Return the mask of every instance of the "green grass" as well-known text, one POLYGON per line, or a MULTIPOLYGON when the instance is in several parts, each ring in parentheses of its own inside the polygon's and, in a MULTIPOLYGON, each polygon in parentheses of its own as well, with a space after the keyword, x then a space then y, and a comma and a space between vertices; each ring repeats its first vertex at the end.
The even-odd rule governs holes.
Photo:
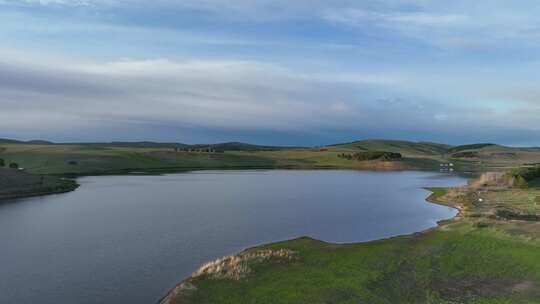
POLYGON ((412 235, 356 244, 331 244, 307 238, 302 238, 253 248, 248 251, 288 249, 295 252, 293 260, 253 261, 247 265, 251 270, 247 276, 239 280, 220 279, 207 275, 187 280, 197 288, 180 293, 176 297, 168 298, 169 303, 216 303, 273 303, 375 303, 447 303, 540 303, 540 222, 505 221, 475 212, 479 208, 502 208, 533 203, 529 201, 504 199, 508 197, 514 197, 519 189, 498 190, 487 197, 487 206, 478 206, 469 194, 457 199, 447 188, 429 188, 433 193, 429 200, 452 206, 459 204, 471 210, 462 218, 445 221, 440 228, 412 235), (500 201, 505 201, 506 206, 501 206, 500 201))
POLYGON ((170 149, 160 148, 129 148, 81 146, 74 145, 64 146, 59 145, 47 146, 9 145, 0 156, 9 162, 17 162, 29 172, 40 174, 69 174, 82 175, 124 173, 132 171, 177 171, 195 169, 260 168, 270 168, 276 166, 273 160, 248 154, 240 155, 233 153, 207 153, 185 152, 175 152, 170 149), (75 166, 69 162, 76 162, 75 166))
POLYGON ((433 200, 437 200, 441 198, 447 194, 448 192, 448 188, 442 187, 431 187, 426 189, 432 192, 432 198, 433 200))
POLYGON ((454 303, 478 303, 482 300, 486 303, 533 303, 540 298, 540 249, 538 242, 525 242, 488 230, 478 229, 469 224, 465 224, 448 231, 439 231, 412 237, 403 237, 361 244, 335 245, 306 238, 261 247, 251 250, 286 248, 297 253, 298 259, 290 263, 253 263, 250 267, 254 270, 248 278, 238 281, 201 278, 194 281, 197 291, 184 299, 185 303, 380 303, 442 303, 446 301, 454 303), (522 292, 512 292, 521 285, 529 286, 522 292))
POLYGON ((478 158, 466 159, 451 159, 450 146, 432 143, 379 140, 369 140, 318 148, 280 149, 269 147, 232 143, 213 146, 227 150, 223 153, 176 152, 165 144, 148 143, 96 144, 62 144, 14 143, 8 142, 0 143, 0 158, 4 158, 7 162, 17 162, 29 172, 39 174, 62 174, 85 175, 126 173, 132 171, 159 172, 169 172, 202 169, 237 169, 270 168, 318 169, 334 168, 386 170, 439 170, 439 163, 451 161, 455 163, 455 169, 459 171, 476 171, 501 170, 527 163, 540 162, 540 150, 510 148, 497 146, 472 145, 467 147, 476 148, 478 158), (347 160, 337 155, 344 153, 353 153, 375 151, 399 153, 403 155, 403 160, 387 161, 378 160, 370 161, 347 160), (69 161, 76 161, 78 165, 70 165, 69 161))
POLYGON ((415 142, 392 140, 364 140, 335 146, 336 147, 344 147, 357 150, 370 151, 384 151, 398 153, 408 156, 421 155, 428 155, 437 156, 445 154, 450 147, 448 145, 425 142, 415 142))
POLYGON ((338 157, 339 153, 335 148, 329 149, 295 149, 264 151, 229 151, 221 153, 177 152, 170 148, 148 148, 105 146, 99 145, 43 145, 21 144, 2 144, 0 148, 0 158, 4 158, 8 162, 17 162, 29 172, 37 174, 57 174, 88 175, 122 173, 133 171, 154 172, 169 172, 202 169, 238 169, 271 168, 318 169, 338 168, 357 169, 383 169, 387 170, 422 169, 433 169, 438 168, 438 162, 432 159, 406 158, 400 161, 352 161, 338 157), (76 165, 70 164, 76 161, 76 165))

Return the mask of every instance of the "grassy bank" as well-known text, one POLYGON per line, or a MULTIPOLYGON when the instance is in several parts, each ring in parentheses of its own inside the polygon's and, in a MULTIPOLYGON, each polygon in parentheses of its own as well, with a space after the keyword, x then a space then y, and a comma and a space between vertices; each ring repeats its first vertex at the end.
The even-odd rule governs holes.
POLYGON ((430 201, 458 208, 462 211, 456 218, 441 222, 438 228, 412 235, 358 244, 332 244, 305 238, 262 246, 248 250, 235 258, 229 258, 210 264, 174 289, 162 303, 329 303, 536 303, 540 303, 540 222, 531 220, 516 220, 500 216, 501 209, 539 215, 540 209, 537 205, 540 194, 540 189, 532 187, 527 190, 513 188, 475 185, 467 188, 456 189, 434 188, 430 201), (286 252, 286 255, 272 255, 268 252, 286 252), (256 256, 258 252, 264 253, 261 258, 256 256))
POLYGON ((74 180, 51 176, 45 176, 27 173, 16 169, 0 168, 0 200, 27 197, 67 192, 77 189, 78 185, 74 180))

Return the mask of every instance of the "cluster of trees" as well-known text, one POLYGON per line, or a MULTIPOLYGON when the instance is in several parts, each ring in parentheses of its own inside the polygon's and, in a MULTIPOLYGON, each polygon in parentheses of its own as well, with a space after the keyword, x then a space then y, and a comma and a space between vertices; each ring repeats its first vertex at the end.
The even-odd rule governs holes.
MULTIPOLYGON (((16 169, 20 168, 18 167, 20 166, 16 163, 14 162, 10 162, 12 163, 9 163, 9 168, 16 169)), ((0 167, 5 167, 6 165, 6 164, 5 160, 0 158, 0 167)))
POLYGON ((530 182, 540 177, 540 165, 536 165, 532 166, 526 166, 512 169, 504 173, 504 177, 511 179, 514 185, 521 188, 527 188, 530 182))
POLYGON ((402 158, 402 155, 399 153, 389 152, 370 151, 366 152, 358 152, 351 154, 342 153, 338 155, 338 157, 350 160, 364 161, 373 160, 383 160, 387 161, 398 160, 402 158))
POLYGON ((220 150, 209 148, 200 149, 188 148, 174 148, 174 151, 177 152, 186 152, 205 153, 222 153, 226 152, 224 150, 220 150))

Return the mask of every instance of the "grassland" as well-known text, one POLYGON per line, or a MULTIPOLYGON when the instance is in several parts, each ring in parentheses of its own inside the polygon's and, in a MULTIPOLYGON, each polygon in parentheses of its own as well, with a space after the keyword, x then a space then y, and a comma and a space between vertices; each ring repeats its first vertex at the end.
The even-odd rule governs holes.
MULTIPOLYGON (((434 143, 381 140, 369 140, 315 148, 290 148, 252 145, 240 143, 229 143, 209 145, 187 145, 183 144, 142 142, 128 143, 124 142, 76 144, 55 144, 44 141, 21 142, 10 140, 0 140, 0 157, 8 163, 15 162, 24 168, 24 172, 39 176, 55 176, 70 177, 88 175, 119 174, 150 174, 193 170, 216 169, 345 169, 372 170, 438 170, 440 163, 452 163, 456 171, 471 171, 476 172, 502 170, 525 164, 540 163, 540 150, 532 148, 512 148, 489 144, 481 144, 462 146, 452 146, 434 143), (340 154, 366 153, 367 152, 399 153, 402 157, 395 160, 374 160, 362 161, 340 157, 340 154)), ((3 192, 14 188, 3 187, 3 192)), ((29 181, 25 184, 33 184, 28 174, 29 181)))
POLYGON ((419 168, 438 168, 438 162, 430 158, 406 158, 402 161, 370 161, 362 162, 346 160, 338 157, 339 152, 351 151, 351 149, 334 147, 315 149, 308 149, 304 148, 280 150, 229 150, 222 153, 210 152, 194 152, 176 151, 170 147, 112 146, 75 144, 65 145, 8 143, 0 145, 0 157, 9 162, 17 162, 29 172, 37 174, 60 175, 89 175, 127 173, 135 171, 148 173, 157 172, 169 172, 202 169, 243 169, 264 168, 317 169, 332 168, 401 170, 419 168))
POLYGON ((231 143, 212 145, 188 145, 167 143, 161 144, 153 143, 67 144, 53 144, 45 142, 22 142, 0 141, 0 158, 4 158, 7 162, 16 162, 28 172, 36 174, 57 175, 87 175, 129 173, 134 171, 143 172, 169 172, 202 169, 240 169, 263 168, 319 169, 332 168, 391 170, 438 170, 440 162, 453 162, 457 171, 484 171, 503 170, 527 163, 540 163, 540 149, 514 148, 492 145, 451 146, 433 143, 380 140, 369 140, 317 148, 284 148, 231 143), (361 153, 367 151, 389 152, 402 154, 401 160, 387 161, 383 160, 361 161, 339 158, 340 153, 361 153), (191 151, 176 151, 175 147, 191 151))
POLYGON ((434 188, 430 201, 458 208, 462 211, 456 218, 441 222, 438 228, 408 236, 356 244, 331 244, 308 238, 304 238, 252 248, 241 254, 239 259, 224 259, 181 283, 163 300, 161 304, 218 303, 438 303, 540 303, 540 221, 511 220, 498 216, 498 211, 510 209, 539 214, 540 209, 537 205, 540 189, 532 187, 528 190, 487 186, 483 187, 472 186, 458 189, 434 188), (258 252, 273 252, 288 252, 286 259, 281 255, 265 259, 245 259, 246 254, 254 255, 258 252))
POLYGON ((99 147, 83 145, 16 145, 3 145, 4 151, 0 156, 10 162, 16 162, 28 172, 39 174, 95 175, 102 174, 128 173, 135 171, 152 172, 199 169, 236 168, 268 168, 273 166, 273 161, 250 155, 246 151, 244 156, 233 153, 220 153, 176 152, 169 148, 143 148, 121 147, 99 147))

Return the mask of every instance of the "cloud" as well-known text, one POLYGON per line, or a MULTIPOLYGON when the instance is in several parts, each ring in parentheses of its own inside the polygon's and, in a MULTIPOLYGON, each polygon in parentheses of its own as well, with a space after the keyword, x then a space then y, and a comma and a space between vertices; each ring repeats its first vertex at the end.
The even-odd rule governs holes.
MULTIPOLYGON (((316 128, 339 127, 345 125, 339 118, 346 105, 334 102, 329 92, 337 81, 330 75, 309 75, 266 63, 249 61, 188 61, 178 62, 162 59, 152 60, 124 60, 107 63, 93 63, 69 62, 51 66, 18 60, 0 62, 0 104, 4 110, 0 113, 0 127, 4 129, 31 128, 72 128, 74 122, 79 121, 85 125, 98 124, 102 121, 164 124, 174 126, 191 126, 209 128, 226 128, 295 131, 316 128), (37 116, 41 122, 39 126, 32 123, 37 116)), ((377 82, 367 76, 364 82, 362 76, 350 77, 354 85, 371 85, 377 82)), ((347 106, 354 113, 354 100, 350 99, 347 106)))
POLYGON ((216 132, 221 130, 299 132, 362 132, 366 130, 420 134, 452 132, 461 137, 468 136, 472 130, 481 134, 532 132, 540 128, 534 116, 540 113, 537 84, 540 25, 533 2, 478 1, 474 4, 461 0, 449 2, 401 0, 362 1, 286 0, 158 0, 150 2, 139 0, 26 0, 22 1, 0 0, 0 38, 12 51, 0 50, 0 129, 14 133, 24 129, 29 132, 83 129, 98 126, 163 126, 175 130, 187 127, 216 132), (42 56, 31 55, 32 50, 38 50, 42 56))
POLYGON ((137 0, 0 0, 0 4, 19 6, 61 7, 72 8, 83 7, 82 12, 110 15, 109 22, 119 15, 125 17, 133 12, 139 18, 144 15, 151 19, 153 27, 160 22, 153 17, 161 15, 165 12, 178 14, 179 21, 191 17, 212 22, 225 21, 234 24, 253 24, 270 23, 278 21, 297 21, 324 22, 344 27, 355 27, 360 33, 367 32, 371 35, 393 35, 425 42, 437 47, 448 49, 489 49, 519 47, 520 43, 537 47, 540 34, 540 22, 537 17, 538 11, 534 1, 522 0, 509 2, 495 1, 477 1, 473 4, 464 0, 448 2, 401 0, 356 1, 352 0, 327 1, 323 0, 189 0, 158 0, 150 2, 137 0))
POLYGON ((23 4, 34 5, 49 6, 53 5, 60 6, 87 6, 94 2, 93 0, 0 0, 0 4, 12 4, 19 5, 23 4))
POLYGON ((325 14, 324 17, 327 21, 342 23, 354 26, 357 26, 367 24, 373 24, 383 26, 412 26, 433 27, 464 26, 468 20, 468 17, 464 15, 442 14, 431 14, 423 12, 393 12, 387 13, 367 11, 360 9, 352 9, 343 9, 330 11, 325 14))
MULTIPOLYGON (((133 124, 140 127, 160 126, 169 130, 198 129, 208 132, 230 130, 237 132, 275 132, 301 134, 323 132, 364 132, 376 130, 389 133, 397 131, 420 135, 426 132, 445 133, 452 129, 454 136, 468 136, 472 129, 487 134, 505 131, 536 130, 540 129, 536 119, 540 106, 528 103, 500 106, 480 103, 473 99, 468 102, 454 102, 463 98, 458 91, 443 97, 418 89, 408 93, 409 84, 401 82, 405 76, 366 73, 349 75, 309 73, 259 61, 207 60, 174 61, 165 59, 145 60, 120 60, 109 62, 92 62, 73 60, 32 59, 3 52, 0 68, 0 128, 11 135, 20 132, 54 132, 69 130, 73 132, 104 127, 111 128, 127 128, 133 124)), ((416 82, 429 86, 434 90, 447 86, 446 82, 430 82, 422 78, 415 78, 416 82)))

